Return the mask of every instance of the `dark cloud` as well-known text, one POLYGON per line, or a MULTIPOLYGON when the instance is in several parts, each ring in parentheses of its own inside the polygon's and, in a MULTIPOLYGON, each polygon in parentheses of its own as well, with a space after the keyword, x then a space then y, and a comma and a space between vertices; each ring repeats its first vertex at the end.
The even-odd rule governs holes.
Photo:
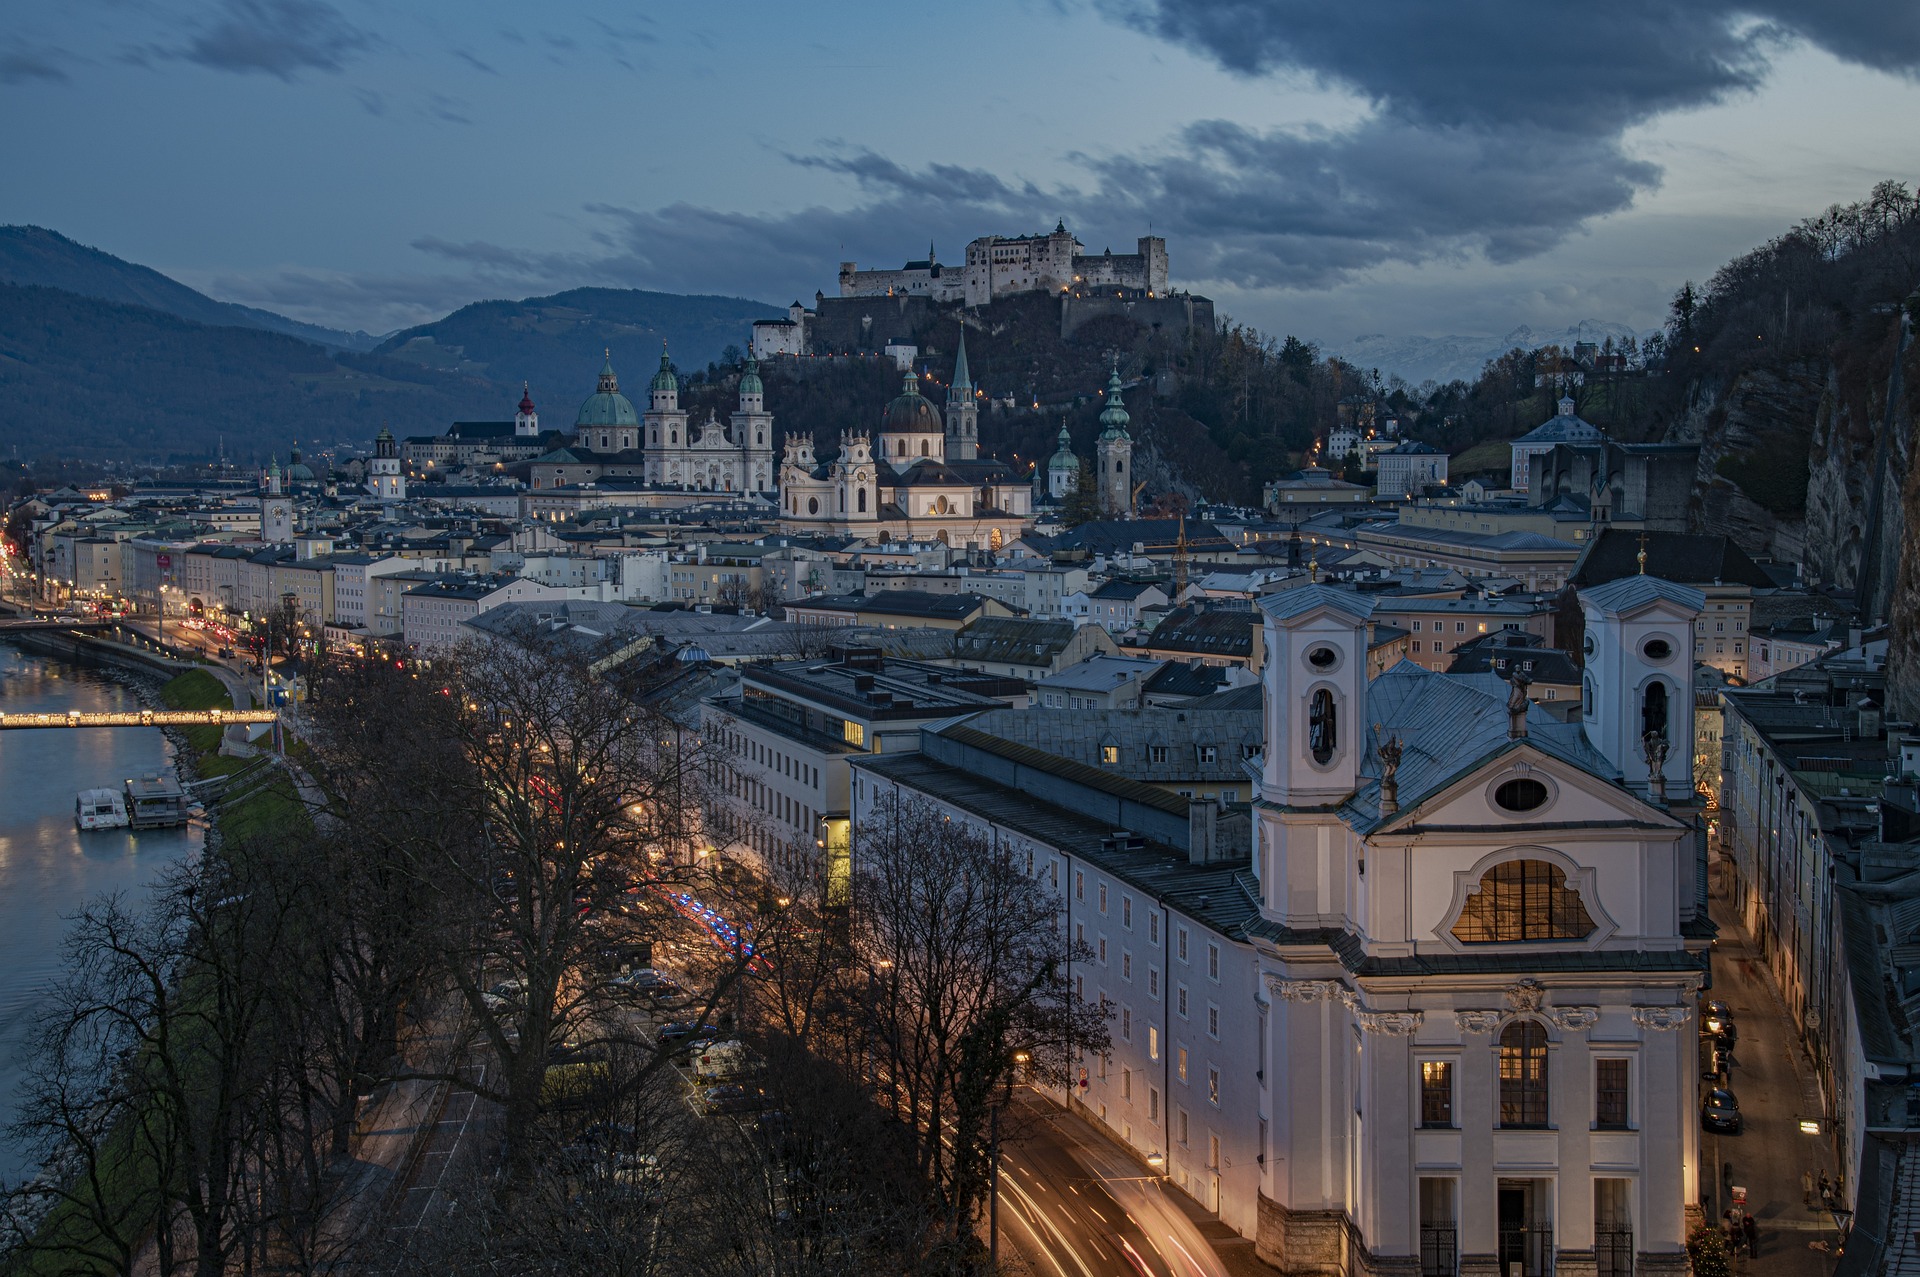
POLYGON ((497 76, 499 73, 495 67, 466 50, 457 48, 452 51, 454 56, 477 70, 487 74, 497 76))
POLYGON ((351 58, 373 47, 374 37, 349 22, 337 9, 322 0, 222 0, 220 16, 179 49, 167 51, 172 55, 214 69, 238 73, 264 73, 288 80, 307 70, 340 71, 351 58))
POLYGON ((13 85, 35 82, 67 83, 70 77, 61 64, 68 57, 63 51, 49 47, 34 46, 14 38, 0 48, 0 84, 13 85))

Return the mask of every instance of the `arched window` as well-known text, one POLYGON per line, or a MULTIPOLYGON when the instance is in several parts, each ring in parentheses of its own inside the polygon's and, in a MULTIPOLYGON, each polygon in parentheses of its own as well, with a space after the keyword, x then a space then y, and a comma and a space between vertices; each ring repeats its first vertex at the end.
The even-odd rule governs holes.
POLYGON ((1501 1127, 1544 1128, 1549 1122, 1547 1041, 1544 1027, 1535 1020, 1515 1020, 1503 1030, 1499 1042, 1500 1122, 1501 1127))
POLYGON ((1451 932, 1461 943, 1503 943, 1585 939, 1595 926, 1577 891, 1566 886, 1564 870, 1544 860, 1518 859, 1498 863, 1487 870, 1467 899, 1451 932))
POLYGON ((1653 734, 1665 740, 1668 733, 1668 697, 1665 682, 1656 679, 1648 685, 1643 696, 1642 715, 1642 735, 1653 734))
POLYGON ((1593 715, 1594 709, 1593 683, 1590 677, 1583 680, 1582 699, 1582 708, 1583 716, 1589 718, 1593 715))
POLYGON ((920 455, 927 458, 930 454, 929 449, 929 442, 924 439, 920 441, 920 455))
POLYGON ((1330 762, 1337 746, 1336 706, 1330 691, 1323 687, 1314 692, 1309 704, 1309 743, 1313 758, 1323 766, 1330 762))
POLYGON ((868 508, 868 499, 866 490, 863 488, 858 491, 857 512, 862 513, 866 513, 868 508))

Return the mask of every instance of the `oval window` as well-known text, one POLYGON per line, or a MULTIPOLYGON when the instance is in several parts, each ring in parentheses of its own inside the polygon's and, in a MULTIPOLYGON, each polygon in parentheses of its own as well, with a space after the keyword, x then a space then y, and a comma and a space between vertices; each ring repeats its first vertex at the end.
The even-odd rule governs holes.
POLYGON ((1314 649, 1309 653, 1307 658, 1310 664, 1319 669, 1327 669, 1333 666, 1338 659, 1338 654, 1333 648, 1322 646, 1314 649))
POLYGON ((1508 811, 1519 812, 1531 811, 1545 804, 1549 796, 1547 788, 1541 781, 1529 778, 1515 778, 1498 785, 1494 793, 1494 800, 1498 806, 1508 811))
POLYGON ((1583 648, 1586 655, 1590 656, 1594 654, 1596 650, 1596 643, 1593 635, 1587 635, 1584 640, 1583 644, 1583 648))
POLYGON ((1671 656, 1673 650, 1671 644, 1664 639, 1655 637, 1647 640, 1643 646, 1643 653, 1650 661, 1664 661, 1671 656))
POLYGON ((808 504, 809 514, 818 514, 818 502, 817 498, 809 498, 808 504))

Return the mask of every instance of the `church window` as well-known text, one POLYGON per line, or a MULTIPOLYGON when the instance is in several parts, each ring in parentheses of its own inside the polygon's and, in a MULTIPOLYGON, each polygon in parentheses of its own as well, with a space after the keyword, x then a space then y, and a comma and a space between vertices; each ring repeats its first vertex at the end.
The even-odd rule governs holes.
POLYGON ((1649 684, 1643 696, 1642 715, 1642 734, 1666 738, 1668 733, 1668 697, 1665 682, 1656 680, 1649 684))
POLYGON ((863 488, 858 491, 857 508, 859 513, 866 513, 868 508, 868 498, 866 490, 863 488))
POLYGON ((1524 777, 1507 780, 1494 790, 1494 802, 1507 811, 1522 812, 1529 811, 1544 805, 1549 796, 1546 785, 1539 780, 1524 777))
POLYGON ((1324 766, 1331 761, 1337 747, 1336 707, 1331 693, 1325 687, 1314 692, 1309 706, 1309 743, 1314 760, 1324 766))
POLYGON ((1591 717, 1593 713, 1594 698, 1592 680, 1588 678, 1583 680, 1582 699, 1582 711, 1584 716, 1591 717))
POLYGON ((677 430, 672 430, 670 433, 670 444, 677 445, 677 430))
POLYGON ((920 455, 927 458, 930 454, 928 441, 923 439, 920 443, 920 455))
POLYGON ((808 502, 809 514, 818 514, 818 499, 810 497, 808 502))
POLYGON ((1476 889, 1469 894, 1451 933, 1462 943, 1502 943, 1584 939, 1595 926, 1577 891, 1567 886, 1563 869, 1543 860, 1520 859, 1497 863, 1484 873, 1476 889))
POLYGON ((1501 1127, 1542 1128, 1548 1125, 1547 1039, 1544 1027, 1535 1020, 1515 1020, 1502 1031, 1499 1044, 1500 1122, 1501 1127))

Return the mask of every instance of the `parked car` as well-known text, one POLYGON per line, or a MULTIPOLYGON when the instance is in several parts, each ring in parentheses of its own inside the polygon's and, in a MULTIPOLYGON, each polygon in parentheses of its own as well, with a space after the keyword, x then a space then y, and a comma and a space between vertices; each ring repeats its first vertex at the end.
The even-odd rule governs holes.
POLYGON ((709 1115, 756 1112, 764 1107, 764 1100, 759 1091, 740 1084, 725 1084, 709 1087, 702 1093, 701 1102, 703 1112, 709 1115))
POLYGON ((708 1042, 717 1041, 721 1036, 721 1031, 717 1026, 709 1024, 697 1025, 685 1022, 673 1022, 661 1027, 658 1032, 658 1040, 663 1045, 673 1045, 683 1052, 708 1042))
POLYGON ((715 1042, 695 1055, 693 1067, 696 1080, 703 1082, 725 1082, 753 1075, 764 1070, 764 1064, 744 1043, 737 1040, 715 1042))
POLYGON ((1709 1001, 1703 1010, 1701 1022, 1703 1031, 1708 1034, 1724 1038, 1729 1042, 1737 1041, 1737 1028, 1730 1009, 1724 1001, 1709 1001))
POLYGON ((1706 1092, 1701 1109, 1701 1121, 1704 1129, 1722 1133, 1738 1133, 1742 1127, 1742 1119, 1737 1099, 1731 1090, 1723 1088, 1713 1088, 1706 1092))

